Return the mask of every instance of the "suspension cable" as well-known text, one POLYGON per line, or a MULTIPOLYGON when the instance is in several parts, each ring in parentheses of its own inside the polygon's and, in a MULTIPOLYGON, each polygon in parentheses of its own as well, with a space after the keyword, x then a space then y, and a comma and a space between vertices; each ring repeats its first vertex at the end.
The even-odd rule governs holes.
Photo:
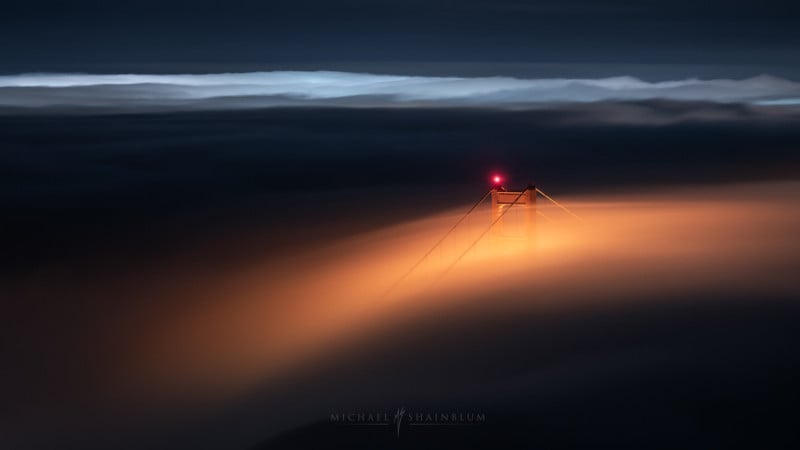
POLYGON ((462 216, 459 219, 425 254, 400 277, 381 295, 381 299, 390 293, 410 275, 414 272, 418 266, 424 262, 435 250, 436 248, 440 246, 451 233, 490 195, 492 189, 490 189, 462 216))
POLYGON ((459 255, 432 284, 436 283, 447 275, 458 262, 489 232, 518 201, 528 190, 523 190, 508 207, 506 207, 503 211, 472 243, 468 246, 466 250, 459 255))
POLYGON ((582 218, 578 216, 567 208, 542 191, 538 188, 536 188, 536 192, 537 192, 557 206, 566 212, 585 225, 586 223, 582 218))

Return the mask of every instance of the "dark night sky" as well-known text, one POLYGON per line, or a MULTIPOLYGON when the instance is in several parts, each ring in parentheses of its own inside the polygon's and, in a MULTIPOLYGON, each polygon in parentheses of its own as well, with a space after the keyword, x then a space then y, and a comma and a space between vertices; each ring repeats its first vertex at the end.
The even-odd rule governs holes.
POLYGON ((141 0, 137 2, 28 0, 5 1, 0 19, 0 71, 7 73, 30 71, 208 71, 269 69, 273 68, 367 70, 389 72, 409 71, 460 74, 504 72, 508 75, 579 75, 584 71, 588 76, 626 73, 653 78, 678 76, 748 76, 764 72, 791 78, 800 76, 800 6, 795 2, 764 1, 750 2, 673 0, 629 2, 610 0, 509 1, 481 0, 440 1, 410 0, 174 1, 141 0), (565 66, 542 66, 543 62, 565 66))

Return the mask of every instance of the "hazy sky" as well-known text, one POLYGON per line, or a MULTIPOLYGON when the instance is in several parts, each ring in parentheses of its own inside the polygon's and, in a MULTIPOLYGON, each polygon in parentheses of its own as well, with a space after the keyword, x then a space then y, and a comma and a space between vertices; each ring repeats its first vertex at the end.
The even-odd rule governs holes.
POLYGON ((658 78, 676 66, 692 66, 697 74, 744 76, 765 72, 797 79, 800 56, 800 3, 767 0, 740 2, 718 0, 690 1, 548 0, 544 1, 492 0, 290 0, 198 0, 188 1, 160 0, 116 1, 86 0, 5 0, 0 20, 0 71, 7 73, 42 70, 129 71, 217 71, 222 69, 249 70, 256 68, 334 69, 409 72, 403 62, 415 62, 414 71, 432 74, 498 74, 532 76, 570 71, 565 76, 594 75, 630 74, 658 78))

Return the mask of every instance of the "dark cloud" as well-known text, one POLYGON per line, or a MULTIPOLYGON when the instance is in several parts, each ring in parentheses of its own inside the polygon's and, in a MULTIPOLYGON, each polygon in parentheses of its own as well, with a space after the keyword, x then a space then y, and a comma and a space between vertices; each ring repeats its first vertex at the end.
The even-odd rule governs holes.
MULTIPOLYGON (((503 170, 514 183, 539 182, 566 191, 588 189, 617 189, 631 185, 657 185, 665 183, 795 179, 800 172, 796 149, 800 142, 796 117, 747 105, 647 101, 627 103, 610 103, 521 111, 458 109, 281 108, 217 112, 87 115, 36 114, 24 116, 0 115, 0 138, 4 144, 0 160, 0 204, 5 212, 3 246, 9 265, 20 268, 60 253, 86 249, 94 239, 126 229, 139 234, 148 220, 194 211, 211 211, 278 198, 286 192, 332 192, 349 189, 481 184, 491 169, 503 170)), ((413 198, 401 188, 393 197, 398 205, 413 198)), ((258 207, 247 214, 270 214, 271 210, 258 207)), ((285 208, 301 214, 303 203, 285 208)))

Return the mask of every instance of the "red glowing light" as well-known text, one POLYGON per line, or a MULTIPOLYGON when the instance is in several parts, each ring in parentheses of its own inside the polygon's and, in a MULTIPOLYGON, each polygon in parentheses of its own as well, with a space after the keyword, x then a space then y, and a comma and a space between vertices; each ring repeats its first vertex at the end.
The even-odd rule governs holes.
POLYGON ((495 175, 492 179, 495 184, 500 184, 502 180, 501 176, 495 175))

